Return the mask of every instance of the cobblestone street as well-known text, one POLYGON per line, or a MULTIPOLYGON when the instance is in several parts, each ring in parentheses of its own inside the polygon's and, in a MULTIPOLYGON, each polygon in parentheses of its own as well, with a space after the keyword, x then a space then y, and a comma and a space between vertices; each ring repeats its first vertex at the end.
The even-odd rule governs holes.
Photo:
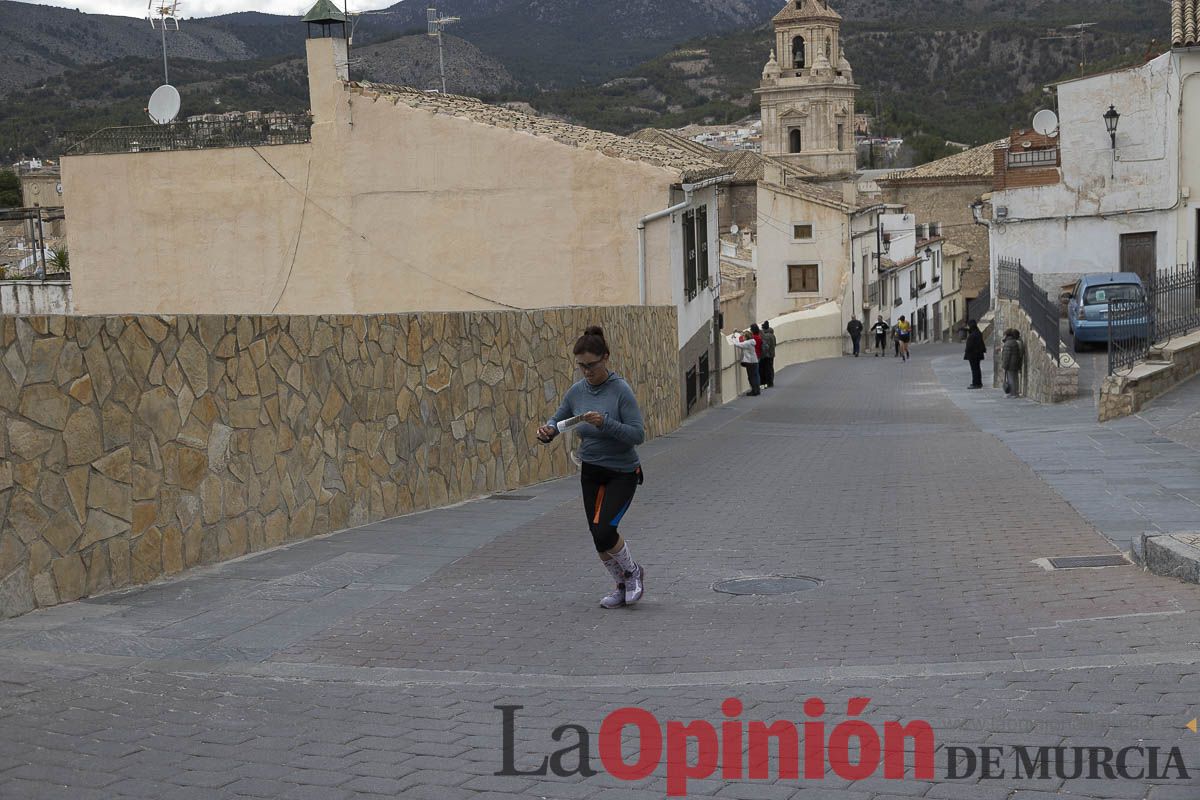
MULTIPOLYGON (((668 758, 644 780, 619 780, 602 769, 597 740, 606 714, 637 705, 661 720, 723 722, 722 700, 737 697, 745 720, 804 722, 807 698, 822 698, 827 735, 846 719, 850 697, 871 698, 861 717, 882 733, 886 721, 928 720, 937 740, 934 776, 887 779, 882 766, 866 779, 781 777, 774 762, 768 779, 699 777, 687 781, 687 796, 741 799, 930 797, 951 800, 1071 797, 1176 800, 1200 798, 1200 735, 1184 727, 1200 713, 1200 588, 1125 567, 1047 570, 1038 559, 1117 553, 1136 529, 1175 519, 1200 527, 1200 452, 1192 441, 1196 393, 1174 396, 1155 417, 1098 427, 1088 399, 1052 409, 1003 399, 999 391, 969 392, 960 346, 914 348, 914 359, 844 358, 789 368, 765 394, 710 411, 641 449, 646 478, 620 528, 647 572, 647 596, 636 607, 604 612, 596 603, 610 587, 592 549, 574 477, 360 528, 187 573, 177 579, 0 621, 0 798, 93 798, 564 798, 638 800, 667 796, 668 758), (1159 776, 1015 776, 1011 755, 1000 764, 1005 776, 949 775, 949 747, 1160 748, 1159 776), (528 773, 576 736, 555 742, 554 728, 573 722, 590 732, 593 776, 497 775, 504 765, 501 705, 518 705, 514 767, 528 773), (735 596, 712 591, 718 580, 767 575, 807 576, 822 582, 812 591, 772 596, 735 596), (1191 777, 1161 770, 1174 747, 1191 777)), ((626 762, 637 760, 627 728, 626 762)))

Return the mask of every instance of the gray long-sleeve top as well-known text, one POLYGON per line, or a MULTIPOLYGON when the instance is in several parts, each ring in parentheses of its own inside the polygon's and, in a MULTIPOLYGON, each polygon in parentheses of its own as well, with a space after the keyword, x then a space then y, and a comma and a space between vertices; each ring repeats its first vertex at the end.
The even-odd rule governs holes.
POLYGON ((635 447, 645 440, 643 417, 632 390, 626 381, 617 372, 610 372, 607 380, 598 386, 592 386, 586 379, 580 379, 566 392, 557 411, 546 423, 553 427, 560 421, 592 411, 597 411, 605 416, 604 424, 599 428, 585 422, 574 427, 581 440, 579 456, 582 461, 618 471, 634 471, 640 463, 635 447))

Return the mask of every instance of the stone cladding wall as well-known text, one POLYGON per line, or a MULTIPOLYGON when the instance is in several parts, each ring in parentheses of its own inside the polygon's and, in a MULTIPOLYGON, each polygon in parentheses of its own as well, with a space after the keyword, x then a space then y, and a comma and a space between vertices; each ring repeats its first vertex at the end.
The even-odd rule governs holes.
POLYGON ((1101 385, 1098 413, 1099 422, 1104 422, 1138 413, 1150 402, 1184 382, 1192 379, 1200 373, 1200 332, 1194 332, 1173 340, 1152 351, 1153 360, 1148 360, 1137 365, 1127 374, 1107 375, 1101 385))
MULTIPOLYGON (((1024 357, 1021 380, 1020 395, 1043 403, 1057 403, 1075 399, 1079 392, 1080 368, 1069 355, 1062 353, 1058 363, 1050 354, 1042 337, 1034 331, 1030 320, 1015 300, 998 300, 991 335, 993 344, 990 355, 993 367, 993 387, 1002 388, 1004 376, 1000 358, 1004 331, 1009 328, 1016 328, 1020 333, 1024 346, 1024 357)), ((1060 351, 1066 347, 1065 343, 1060 343, 1060 351)))
POLYGON ((577 376, 570 348, 585 326, 600 323, 609 335, 614 367, 628 378, 646 415, 648 438, 673 430, 680 422, 676 317, 672 307, 607 307, 527 311, 358 316, 84 316, 0 317, 0 617, 11 616, 331 531, 561 476, 573 470, 566 448, 539 446, 533 434, 577 376))

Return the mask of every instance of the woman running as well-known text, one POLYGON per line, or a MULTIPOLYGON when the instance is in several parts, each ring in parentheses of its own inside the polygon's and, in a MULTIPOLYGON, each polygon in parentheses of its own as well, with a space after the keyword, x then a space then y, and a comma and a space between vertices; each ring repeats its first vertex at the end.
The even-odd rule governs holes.
POLYGON ((629 507, 637 486, 642 483, 642 472, 635 446, 644 442, 643 418, 632 390, 623 378, 608 369, 609 350, 601 327, 591 326, 577 341, 573 350, 577 365, 585 377, 568 388, 557 411, 536 433, 540 441, 548 444, 559 432, 558 424, 579 417, 574 427, 580 437, 581 481, 585 511, 599 557, 616 584, 616 589, 600 600, 601 607, 609 609, 635 603, 642 598, 644 590, 644 569, 633 560, 627 544, 618 532, 617 526, 629 507))
POLYGON ((906 320, 905 316, 901 315, 896 325, 897 337, 899 345, 900 355, 903 361, 907 361, 909 357, 909 343, 911 339, 912 328, 910 323, 906 320))

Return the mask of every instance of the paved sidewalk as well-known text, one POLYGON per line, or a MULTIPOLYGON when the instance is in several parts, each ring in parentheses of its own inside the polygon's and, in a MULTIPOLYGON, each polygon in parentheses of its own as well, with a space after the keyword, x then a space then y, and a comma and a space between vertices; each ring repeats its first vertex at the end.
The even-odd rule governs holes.
POLYGON ((998 437, 1117 547, 1128 551, 1131 538, 1138 534, 1200 531, 1200 380, 1191 380, 1159 399, 1138 415, 1102 424, 1096 422, 1094 399, 1086 396, 1068 404, 1046 405, 1023 399, 1006 398, 1000 390, 966 391, 960 351, 947 346, 933 359, 937 373, 950 398, 982 430, 998 437))
POLYGON ((500 704, 520 705, 515 763, 526 772, 563 744, 550 737, 555 726, 574 722, 592 733, 592 767, 601 769, 595 741, 604 715, 624 705, 642 706, 661 719, 721 721, 724 698, 741 698, 744 720, 804 720, 804 699, 822 697, 830 731, 845 719, 849 697, 870 697, 866 721, 928 719, 939 742, 934 779, 848 779, 693 780, 688 796, 734 798, 952 798, 1125 797, 1158 800, 1200 796, 1200 736, 1187 731, 1200 683, 1200 590, 1129 567, 1047 572, 1035 559, 1112 552, 1112 545, 1012 449, 994 415, 1013 413, 1018 454, 1028 417, 996 408, 985 395, 943 388, 932 363, 951 377, 950 348, 921 347, 910 363, 871 358, 829 360, 785 370, 773 390, 710 412, 643 449, 646 479, 621 527, 648 572, 648 597, 635 608, 605 613, 596 604, 607 588, 582 517, 575 478, 360 528, 187 574, 175 581, 64 606, 0 623, 0 798, 477 798, 534 797, 609 800, 664 797, 666 766, 633 783, 607 776, 496 776, 503 764, 500 704), (944 767, 948 745, 1125 746, 1179 748, 1193 779, 948 778, 944 767), (781 596, 730 596, 711 590, 719 579, 776 574, 812 576, 823 583, 813 591, 781 596))

